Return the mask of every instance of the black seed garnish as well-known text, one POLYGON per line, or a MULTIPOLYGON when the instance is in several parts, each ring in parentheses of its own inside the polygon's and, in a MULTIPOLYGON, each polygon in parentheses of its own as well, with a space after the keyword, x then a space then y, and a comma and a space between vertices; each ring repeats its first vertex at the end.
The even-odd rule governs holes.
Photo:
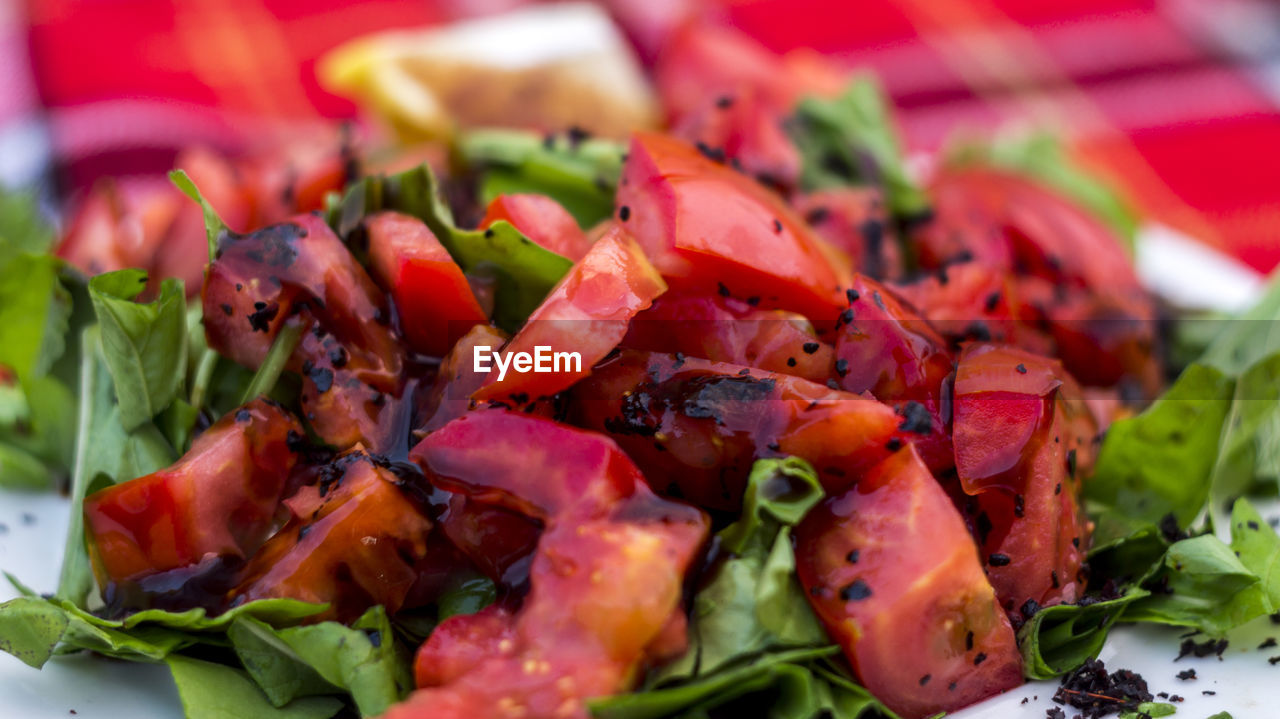
POLYGON ((629 220, 630 216, 630 210, 629 206, 624 205, 619 208, 619 217, 620 221, 625 222, 629 220))
POLYGON ((1033 599, 1028 598, 1020 608, 1020 612, 1025 619, 1029 619, 1035 615, 1041 608, 1039 604, 1033 599))
POLYGON ((975 636, 973 631, 967 631, 965 638, 965 652, 973 650, 975 636))
POLYGON ((781 234, 783 230, 783 226, 779 219, 774 218, 773 223, 773 228, 775 233, 781 234))
POLYGON ((1258 531, 1260 527, 1257 522, 1251 520, 1247 522, 1248 528, 1254 531, 1258 531))
POLYGON ((841 358, 835 362, 835 370, 840 377, 846 376, 849 372, 849 364, 847 359, 841 358))
POLYGON ((1078 537, 1073 537, 1072 540, 1073 547, 1078 548, 1080 547, 1080 537, 1076 536, 1078 537))
POLYGON ((761 298, 760 296, 751 296, 746 299, 748 305, 755 307, 759 305, 761 298))
POLYGON ((843 325, 849 325, 855 320, 855 314, 851 308, 847 308, 839 315, 838 324, 843 325))
POLYGON ((379 648, 382 643, 382 636, 380 631, 376 630, 364 630, 371 644, 375 648, 379 648))
POLYGON ((860 553, 860 549, 852 549, 846 556, 846 561, 851 564, 855 564, 859 561, 860 553))
POLYGON ((1203 689, 1202 694, 1206 696, 1212 696, 1216 695, 1216 692, 1212 690, 1204 690, 1203 689))
POLYGON ((1016 494, 1014 508, 1015 516, 1020 518, 1025 516, 1024 501, 1024 496, 1021 494, 1016 494))
POLYGON ((1000 553, 994 553, 988 556, 988 563, 992 566, 1006 566, 1011 563, 1011 559, 1008 555, 1000 553))
POLYGON ((802 350, 807 354, 813 354, 820 348, 820 344, 817 342, 807 342, 802 345, 802 350))
POLYGON ((1258 646, 1258 650, 1261 650, 1271 648, 1277 646, 1277 640, 1273 637, 1269 637, 1258 646))
POLYGON ((1067 452, 1066 460, 1068 476, 1073 479, 1076 477, 1077 461, 1077 451, 1073 448, 1067 452))
POLYGON ((902 439, 895 437, 893 437, 886 442, 886 449, 891 452, 896 452, 900 450, 902 446, 902 439))
POLYGON ((733 97, 728 95, 722 95, 716 99, 716 107, 720 109, 726 109, 732 106, 734 101, 733 97))
POLYGON ((975 528, 977 532, 980 544, 985 544, 990 533, 994 529, 993 524, 986 511, 979 513, 975 521, 975 528))
POLYGON ((726 285, 721 282, 717 282, 719 296, 728 297, 730 296, 730 292, 726 285))
POLYGON ((229 304, 223 303, 221 305, 221 309, 227 317, 233 315, 233 307, 229 304))
POLYGON ((954 691, 957 686, 957 681, 953 681, 949 683, 948 687, 948 691, 954 691))
POLYGON ((882 298, 878 290, 872 290, 872 297, 875 304, 883 311, 887 309, 882 298))
POLYGON ((928 436, 932 431, 932 417, 928 410, 921 403, 914 401, 909 401, 896 412, 904 418, 898 427, 899 431, 910 432, 928 436))
POLYGON ((996 308, 1001 298, 1001 294, 1000 291, 994 291, 986 297, 984 305, 986 312, 993 312, 996 308))
POLYGON ((238 423, 250 422, 251 418, 251 413, 246 409, 238 409, 235 415, 235 421, 238 423))
POLYGON ((931 674, 924 674, 919 680, 919 685, 923 687, 928 684, 931 679, 931 674))
POLYGON ((983 652, 979 652, 974 658, 973 663, 974 666, 977 666, 981 664, 987 659, 987 655, 983 652))
POLYGON ((1056 570, 1051 570, 1051 580, 1052 588, 1060 588, 1060 582, 1059 577, 1056 570))
POLYGON ((852 288, 846 289, 846 298, 850 304, 859 300, 860 296, 859 292, 852 288))
POLYGON ((1228 639, 1207 639, 1202 642, 1197 642, 1192 639, 1184 639, 1180 646, 1179 653, 1174 662, 1186 656, 1192 656, 1199 658, 1215 655, 1221 657, 1229 645, 1228 639))
POLYGON ((1027 369, 1024 364, 1020 363, 1014 368, 1021 374, 1027 374, 1027 369))
POLYGON ((342 368, 347 364, 349 357, 347 352, 344 347, 339 346, 330 350, 328 353, 328 357, 334 368, 342 368))
MULTIPOLYGON (((1053 697, 1055 703, 1068 705, 1084 710, 1080 716, 1089 719, 1130 711, 1135 711, 1140 703, 1152 701, 1154 697, 1149 691, 1146 681, 1139 675, 1123 668, 1109 675, 1103 662, 1096 660, 1087 660, 1081 667, 1064 678, 1062 684, 1053 697)), ((1171 701, 1181 701, 1177 699, 1169 697, 1171 701)))
POLYGON ((279 311, 279 306, 274 302, 269 305, 263 302, 257 302, 255 305, 255 311, 247 316, 252 331, 260 331, 265 333, 269 331, 270 323, 277 315, 279 311))
POLYGON ((315 368, 307 374, 315 385, 318 392, 321 393, 327 392, 332 386, 334 377, 333 371, 328 368, 315 368))
POLYGON ((1062 486, 1060 482, 1055 485, 1055 489, 1054 492, 1055 496, 1060 495, 1062 486))
POLYGON ((793 357, 789 357, 786 362, 789 367, 797 367, 797 360, 793 357))
POLYGON ((858 579, 840 590, 840 598, 845 601, 860 601, 869 598, 872 593, 870 588, 862 579, 858 579))
POLYGON ((1280 663, 1280 656, 1274 656, 1267 659, 1269 665, 1275 665, 1280 663))

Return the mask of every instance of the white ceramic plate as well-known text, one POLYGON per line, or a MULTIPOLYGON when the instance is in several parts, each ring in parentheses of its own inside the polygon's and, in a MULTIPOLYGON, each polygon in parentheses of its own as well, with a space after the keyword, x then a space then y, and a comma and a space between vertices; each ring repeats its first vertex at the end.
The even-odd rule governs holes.
MULTIPOLYGON (((1120 627, 1114 631, 1100 656, 1110 669, 1127 668, 1144 675, 1153 692, 1167 692, 1185 698, 1178 706, 1178 717, 1200 719, 1228 710, 1235 719, 1248 719, 1280 716, 1280 663, 1269 665, 1267 658, 1280 655, 1280 648, 1258 651, 1257 646, 1271 636, 1280 641, 1280 626, 1262 618, 1230 634, 1231 645, 1222 660, 1185 658, 1175 663, 1181 630, 1159 627, 1120 627), (1178 671, 1196 668, 1197 680, 1177 680, 1178 671)), ((55 659, 39 672, 0 652, 0 719, 66 719, 74 711, 76 719, 178 719, 184 715, 167 669, 159 665, 136 664, 83 655, 55 659)), ((1143 232, 1137 253, 1139 273, 1146 283, 1184 306, 1235 309, 1247 306, 1262 285, 1257 273, 1167 229, 1153 227, 1143 232)), ((50 592, 56 587, 67 521, 67 502, 56 495, 0 492, 0 566, 39 592, 50 592)), ((952 715, 957 719, 1002 719, 1006 717, 1043 718, 1058 682, 1035 682, 952 715)), ((1280 501, 1259 506, 1265 518, 1280 516, 1280 501)), ((16 596, 12 588, 0 579, 0 601, 16 596)))

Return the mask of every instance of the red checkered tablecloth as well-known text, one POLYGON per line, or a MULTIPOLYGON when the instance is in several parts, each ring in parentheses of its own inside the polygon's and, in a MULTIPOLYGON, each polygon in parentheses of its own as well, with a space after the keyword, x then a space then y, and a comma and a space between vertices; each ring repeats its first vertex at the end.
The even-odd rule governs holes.
MULTIPOLYGON (((777 52, 811 47, 851 67, 870 67, 878 73, 895 103, 910 147, 935 150, 960 128, 986 134, 1010 122, 1027 121, 1058 128, 1081 159, 1122 183, 1146 212, 1265 271, 1280 263, 1280 3, 1264 0, 858 0, 726 0, 704 3, 688 0, 612 0, 608 3, 649 53, 666 18, 692 13, 737 27, 777 52)), ((354 106, 321 90, 314 77, 314 61, 326 51, 351 37, 391 27, 424 25, 510 7, 512 0, 378 0, 360 3, 324 0, 14 0, 0 7, 0 179, 8 185, 45 177, 63 194, 88 186, 100 175, 157 176, 170 167, 179 148, 196 142, 232 151, 285 125, 354 116, 354 106)))

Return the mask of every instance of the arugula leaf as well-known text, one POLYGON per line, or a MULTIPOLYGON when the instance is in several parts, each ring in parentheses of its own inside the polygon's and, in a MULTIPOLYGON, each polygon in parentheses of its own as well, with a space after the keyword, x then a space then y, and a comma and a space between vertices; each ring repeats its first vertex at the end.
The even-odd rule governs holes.
POLYGON ((76 423, 75 454, 70 492, 70 514, 63 562, 57 595, 82 605, 94 585, 85 548, 82 508, 83 498, 97 488, 150 473, 174 462, 177 456, 154 424, 146 423, 131 432, 125 429, 114 401, 115 391, 101 345, 99 327, 91 326, 83 330, 81 339, 82 355, 79 381, 80 399, 76 423))
POLYGON ((1087 604, 1062 604, 1041 609, 1019 630, 1018 641, 1024 660, 1024 674, 1031 679, 1040 680, 1053 678, 1072 671, 1099 653, 1111 628, 1130 604, 1148 595, 1147 590, 1132 588, 1119 598, 1087 604))
POLYGON ((89 281, 89 292, 101 329, 101 340, 105 358, 114 382, 121 418, 126 430, 134 430, 162 412, 178 396, 185 381, 187 364, 186 303, 182 280, 170 278, 163 281, 159 298, 150 304, 138 304, 132 301, 145 287, 148 275, 140 270, 122 270, 97 276, 89 281))
POLYGON ((989 166, 1011 170, 1030 176, 1069 197, 1113 229, 1131 252, 1141 218, 1128 199, 1102 178, 1077 164, 1065 151, 1059 137, 1046 132, 1000 136, 990 142, 966 139, 945 150, 944 164, 958 167, 989 166))
POLYGON ((54 649, 67 629, 68 621, 65 613, 44 600, 28 597, 18 597, 0 605, 0 650, 11 654, 30 666, 40 668, 52 656, 54 649))
POLYGON ((23 489, 43 489, 49 487, 52 481, 52 473, 40 459, 18 447, 0 443, 0 487, 23 489))
POLYGON ((1176 714, 1176 708, 1173 704, 1164 702, 1144 702, 1139 704, 1134 710, 1121 713, 1117 719, 1152 719, 1158 717, 1164 717, 1176 714))
POLYGON ((228 666, 174 654, 167 659, 187 719, 241 719, 248 717, 267 719, 327 719, 338 713, 344 705, 341 701, 328 697, 311 697, 299 699, 283 707, 274 707, 244 673, 228 666))
POLYGON ((1280 610, 1280 537, 1247 500, 1241 499, 1235 502, 1230 518, 1232 539, 1230 547, 1243 565, 1258 578, 1259 582, 1248 587, 1231 599, 1234 613, 1251 618, 1273 614, 1280 610))
POLYGON ((566 208, 584 229, 612 216, 614 195, 621 172, 625 146, 613 141, 594 138, 578 140, 565 134, 539 135, 528 131, 485 129, 468 132, 460 137, 457 150, 469 168, 480 172, 480 201, 487 206, 497 195, 513 193, 534 193, 548 195, 566 208))
POLYGON ((1280 269, 1269 278, 1264 294, 1253 307, 1231 319, 1220 323, 1220 330, 1199 361, 1229 374, 1238 374, 1268 356, 1280 352, 1280 296, 1280 269))
POLYGON ((311 669, 316 677, 335 688, 349 692, 362 716, 377 716, 406 696, 414 687, 407 653, 396 642, 386 612, 379 606, 371 609, 349 627, 337 622, 331 622, 274 630, 267 624, 250 619, 239 619, 231 634, 233 645, 244 661, 243 643, 237 643, 247 629, 255 630, 259 638, 267 631, 278 642, 279 660, 264 672, 259 661, 257 673, 246 660, 253 677, 263 689, 272 688, 268 695, 275 701, 284 697, 279 684, 282 671, 287 672, 284 676, 297 676, 301 668, 285 664, 286 670, 280 666, 285 661, 311 669))
POLYGON ((1232 598, 1243 589, 1258 583, 1258 578, 1235 556, 1230 548, 1212 535, 1202 535, 1174 543, 1166 554, 1161 567, 1147 584, 1158 588, 1151 595, 1133 603, 1125 612, 1126 621, 1153 622, 1198 628, 1211 633, 1219 634, 1250 619, 1241 608, 1233 604, 1232 598))
POLYGON ((451 575, 441 596, 437 601, 438 621, 443 621, 451 616, 473 614, 490 605, 496 600, 496 585, 490 578, 471 570, 461 570, 451 575))
POLYGON ((855 184, 874 184, 882 186, 889 208, 896 217, 903 219, 918 218, 928 210, 929 202, 925 193, 911 178, 904 161, 902 143, 892 119, 890 107, 878 82, 869 75, 855 77, 840 97, 829 99, 806 97, 799 102, 788 126, 802 159, 801 185, 806 191, 855 184))
POLYGON ((813 469, 801 458, 758 460, 753 466, 745 493, 742 518, 719 533, 722 548, 728 555, 694 599, 690 625, 690 648, 684 657, 659 671, 652 680, 655 685, 708 673, 742 658, 775 648, 815 647, 831 644, 816 618, 795 575, 795 560, 789 531, 824 495, 813 469))
POLYGON ((48 252, 53 242, 53 230, 40 214, 37 199, 32 193, 0 191, 0 267, 5 266, 10 259, 18 254, 42 255, 48 252))
POLYGON ((201 206, 203 215, 207 238, 209 257, 210 263, 216 259, 218 245, 222 238, 229 234, 234 234, 230 229, 221 219, 210 203, 204 198, 195 184, 183 170, 177 169, 169 172, 169 179, 181 192, 201 206))
MULTIPOLYGON (((1086 499, 1112 509, 1127 520, 1127 529, 1143 524, 1155 526, 1166 514, 1173 514, 1181 527, 1188 526, 1200 512, 1209 496, 1210 482, 1223 425, 1228 413, 1235 383, 1220 371, 1204 365, 1191 365, 1161 398, 1136 417, 1120 420, 1111 425, 1099 455, 1094 475, 1084 488, 1086 499)), ((1095 535, 1097 543, 1105 544, 1120 538, 1124 530, 1114 521, 1100 522, 1095 535)))
POLYGON ((50 369, 66 347, 64 339, 71 311, 71 297, 58 278, 62 260, 48 255, 18 254, 0 263, 0 365, 7 365, 22 379, 41 376, 50 369))
POLYGON ((1280 438, 1280 352, 1259 361, 1242 372, 1236 383, 1231 409, 1224 424, 1217 458, 1211 477, 1209 504, 1209 513, 1215 527, 1226 527, 1233 502, 1237 498, 1256 491, 1260 482, 1273 486, 1280 480, 1280 454, 1275 453, 1276 440, 1280 438))
POLYGON ((422 219, 462 269, 467 273, 494 276, 497 283, 494 318, 498 325, 511 332, 518 329, 572 265, 571 261, 534 243, 506 221, 499 221, 486 230, 462 230, 455 225, 450 211, 439 195, 435 178, 428 165, 423 165, 393 176, 370 176, 348 187, 342 198, 330 204, 327 220, 342 237, 347 237, 366 215, 383 210, 396 210, 422 219))

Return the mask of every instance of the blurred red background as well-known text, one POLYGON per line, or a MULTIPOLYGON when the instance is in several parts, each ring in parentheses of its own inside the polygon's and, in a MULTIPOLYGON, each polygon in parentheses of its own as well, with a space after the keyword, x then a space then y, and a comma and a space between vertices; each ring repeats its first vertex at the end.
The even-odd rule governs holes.
MULTIPOLYGON (((1119 181, 1146 213, 1267 271, 1280 262, 1280 4, 1262 0, 1073 0, 861 0, 611 0, 606 3, 648 60, 659 50, 663 30, 683 16, 737 27, 776 52, 810 47, 850 67, 870 67, 879 74, 896 106, 910 148, 934 150, 960 128, 987 133, 1009 120, 1026 119, 1065 131, 1080 159, 1119 181)), ((181 147, 197 142, 233 152, 267 124, 355 117, 355 106, 322 90, 313 76, 316 58, 348 38, 387 28, 433 24, 519 5, 503 0, 379 0, 359 3, 331 0, 85 0, 21 0, 0 12, 0 60, 31 69, 0 74, 0 152, 26 152, 42 141, 49 150, 43 156, 57 187, 71 194, 103 175, 130 174, 160 177, 181 147)))

